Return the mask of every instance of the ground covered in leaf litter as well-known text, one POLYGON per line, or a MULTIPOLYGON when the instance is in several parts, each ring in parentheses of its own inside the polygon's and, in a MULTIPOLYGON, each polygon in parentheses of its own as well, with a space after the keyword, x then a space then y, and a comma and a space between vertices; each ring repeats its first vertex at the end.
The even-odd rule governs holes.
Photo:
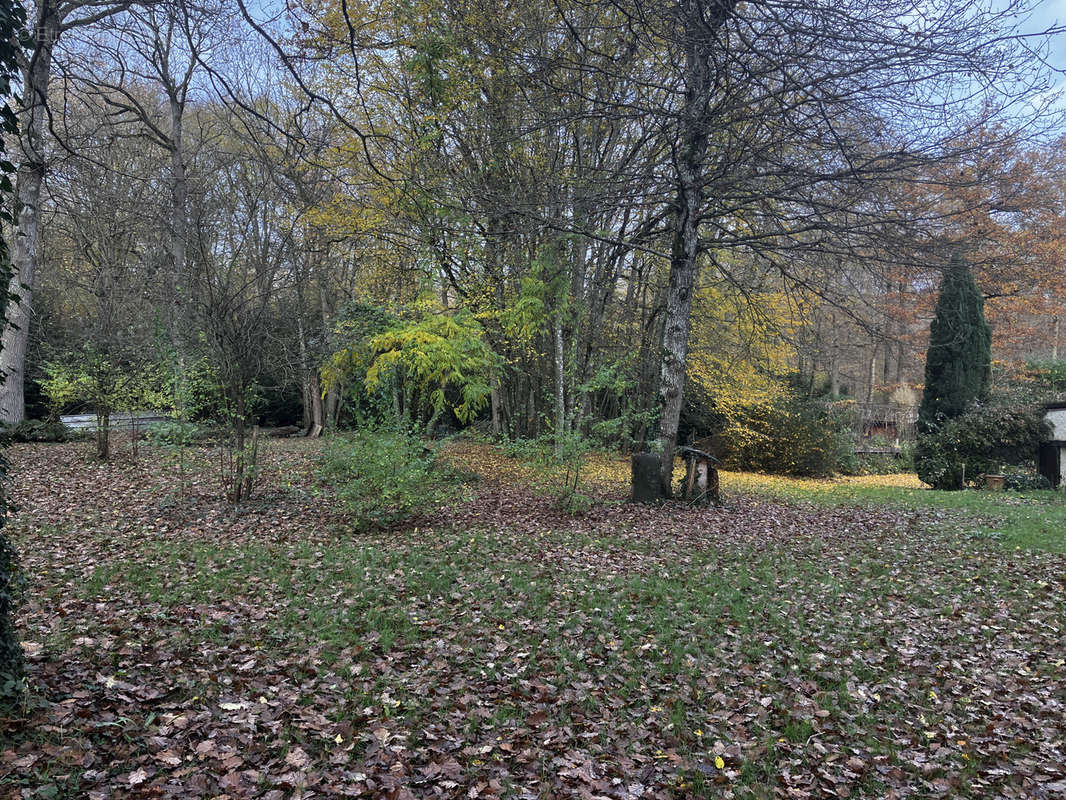
POLYGON ((21 508, 11 526, 31 585, 21 622, 34 694, 26 717, 0 720, 0 797, 492 797, 533 798, 1066 796, 1066 557, 1001 548, 970 520, 937 513, 785 505, 728 491, 724 510, 621 504, 625 464, 604 462, 589 472, 601 503, 585 516, 570 518, 528 487, 522 468, 483 446, 460 445, 452 457, 485 473, 467 497, 400 530, 357 534, 313 479, 314 442, 273 443, 257 498, 236 511, 219 501, 211 451, 189 452, 179 472, 172 452, 149 450, 99 466, 83 445, 14 447, 15 499, 21 508))

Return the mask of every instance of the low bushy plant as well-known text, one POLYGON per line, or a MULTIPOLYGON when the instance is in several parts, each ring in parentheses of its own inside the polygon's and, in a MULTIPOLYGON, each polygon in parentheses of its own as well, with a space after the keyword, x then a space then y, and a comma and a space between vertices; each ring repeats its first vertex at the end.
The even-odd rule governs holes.
POLYGON ((419 438, 407 433, 385 430, 364 430, 353 433, 335 436, 329 440, 318 463, 318 477, 320 482, 330 487, 351 515, 355 528, 386 527, 397 524, 454 497, 458 489, 459 479, 454 472, 436 462, 434 452, 425 447, 419 438))
POLYGON ((57 443, 66 442, 72 438, 70 430, 60 422, 56 421, 34 420, 24 420, 13 425, 6 425, 0 426, 0 442, 24 442, 57 443))
POLYGON ((840 472, 850 475, 884 475, 914 472, 914 447, 912 442, 904 442, 898 447, 883 437, 873 437, 862 441, 862 448, 866 450, 883 450, 887 452, 862 452, 855 454, 849 470, 842 466, 840 472))
POLYGON ((149 441, 157 446, 176 447, 191 446, 201 437, 200 427, 195 424, 178 420, 167 420, 169 421, 154 423, 148 427, 146 435, 149 441))
POLYGON ((506 456, 512 459, 528 462, 540 462, 550 460, 551 444, 550 438, 527 438, 521 437, 513 439, 504 439, 501 446, 506 456))
POLYGON ((722 435, 725 451, 724 463, 727 468, 797 476, 821 477, 852 469, 853 452, 850 431, 827 413, 824 404, 805 400, 794 395, 786 395, 733 409, 722 435))
POLYGON ((586 513, 594 504, 594 499, 581 491, 581 476, 587 458, 593 448, 592 440, 578 432, 568 432, 560 438, 549 432, 535 439, 523 438, 503 441, 502 446, 503 452, 510 458, 523 462, 532 472, 535 480, 547 494, 553 498, 555 508, 566 513, 577 516, 586 513))
POLYGON ((1014 467, 1005 470, 1005 481, 1004 488, 1009 491, 1021 491, 1049 490, 1053 488, 1051 483, 1045 476, 1027 469, 1014 467))
POLYGON ((962 489, 965 483, 977 484, 983 474, 998 474, 1005 466, 1030 466, 1035 462, 1040 442, 1049 436, 1048 424, 1039 411, 1031 407, 1010 405, 977 405, 958 417, 942 421, 933 432, 919 435, 915 455, 915 464, 919 479, 937 489, 953 490, 962 489))

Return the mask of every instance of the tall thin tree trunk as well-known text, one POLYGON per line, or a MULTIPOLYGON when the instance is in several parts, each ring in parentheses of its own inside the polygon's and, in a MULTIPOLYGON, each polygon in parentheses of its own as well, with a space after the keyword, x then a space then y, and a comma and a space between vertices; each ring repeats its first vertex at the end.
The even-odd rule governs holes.
POLYGON ((873 348, 870 356, 869 369, 869 382, 866 397, 867 402, 872 402, 874 396, 875 388, 877 381, 878 351, 877 343, 875 340, 872 346, 873 348))
POLYGON ((109 459, 110 447, 110 410, 106 408, 97 409, 97 456, 100 461, 105 461, 109 459))
POLYGON ((686 40, 686 60, 684 68, 686 90, 680 123, 680 141, 676 156, 677 195, 675 199, 673 233, 660 370, 660 404, 659 435, 662 489, 665 496, 671 496, 674 456, 682 406, 694 285, 700 252, 699 220, 704 198, 704 171, 708 148, 707 117, 714 89, 714 75, 710 61, 711 31, 725 21, 732 10, 732 2, 723 2, 714 10, 705 9, 702 0, 685 0, 680 5, 686 40), (710 31, 706 26, 708 12, 718 21, 710 31))
POLYGON ((499 379, 493 376, 490 391, 491 415, 492 434, 495 436, 501 435, 503 429, 502 422, 501 396, 499 388, 499 379))
POLYGON ((309 437, 316 438, 320 436, 325 426, 325 420, 322 396, 321 386, 317 371, 312 369, 308 373, 307 378, 310 390, 311 408, 311 426, 307 433, 309 437))
POLYGON ((313 402, 313 394, 314 388, 311 384, 311 372, 310 361, 304 327, 302 319, 298 311, 297 315, 297 332, 299 349, 300 369, 302 393, 302 426, 305 432, 309 432, 313 424, 313 418, 311 409, 313 402))
POLYGON ((168 310, 169 335, 175 355, 176 410, 181 418, 185 417, 186 373, 185 348, 183 338, 188 301, 186 272, 188 231, 188 181, 183 149, 183 123, 184 99, 178 96, 176 88, 171 87, 169 101, 170 124, 171 197, 169 243, 171 266, 172 295, 168 310))
POLYGON ((561 314, 557 314, 553 323, 554 357, 555 396, 555 458, 561 458, 564 437, 566 433, 565 380, 565 372, 564 368, 565 352, 561 314))
MULTIPOLYGON (((312 355, 306 340, 306 333, 302 318, 298 313, 297 318, 297 331, 299 338, 300 355, 304 389, 304 401, 303 418, 305 422, 305 436, 316 438, 321 435, 325 423, 323 413, 321 383, 317 367, 312 361, 312 355)), ((298 290, 298 297, 301 309, 303 299, 298 290)))
POLYGON ((323 423, 326 428, 335 429, 339 424, 339 420, 342 397, 342 390, 336 385, 331 385, 326 391, 324 400, 323 423))
POLYGON ((711 4, 703 0, 683 0, 679 3, 680 23, 684 30, 686 53, 684 72, 686 90, 679 122, 679 142, 675 157, 677 195, 674 201, 673 237, 663 333, 660 372, 660 404, 659 435, 662 488, 665 496, 672 496, 673 464, 683 398, 694 284, 701 250, 699 226, 703 203, 709 127, 716 82, 716 77, 711 58, 719 29, 732 15, 738 0, 719 0, 711 4))
POLYGON ((25 418, 24 375, 36 274, 40 216, 40 198, 46 168, 44 142, 47 120, 47 100, 53 50, 61 30, 61 18, 53 0, 41 0, 38 5, 38 14, 35 32, 35 48, 24 75, 23 110, 20 116, 20 144, 22 159, 17 173, 15 194, 16 226, 12 251, 13 276, 8 290, 14 296, 9 305, 0 350, 0 370, 7 377, 0 386, 0 423, 19 423, 25 418))

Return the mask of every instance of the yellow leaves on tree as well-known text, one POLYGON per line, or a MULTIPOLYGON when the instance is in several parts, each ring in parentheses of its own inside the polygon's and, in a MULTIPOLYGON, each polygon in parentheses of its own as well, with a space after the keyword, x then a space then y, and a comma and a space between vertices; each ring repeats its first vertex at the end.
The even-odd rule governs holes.
POLYGON ((790 370, 790 359, 793 353, 787 337, 792 333, 791 310, 786 297, 779 292, 743 293, 728 286, 716 284, 700 288, 694 299, 693 327, 690 345, 689 378, 712 399, 717 411, 724 416, 730 436, 746 441, 762 434, 744 427, 742 409, 750 410, 755 405, 773 406, 789 392, 785 377, 790 370))
POLYGON ((432 301, 424 300, 418 304, 415 317, 398 323, 369 339, 365 344, 366 355, 361 355, 351 347, 334 353, 322 375, 328 386, 338 380, 345 371, 345 365, 367 365, 363 379, 367 390, 375 391, 394 379, 415 387, 429 398, 436 418, 447 406, 449 390, 459 399, 451 407, 459 421, 468 422, 487 405, 491 391, 491 377, 500 360, 485 341, 482 327, 470 312, 462 309, 450 312, 432 301))

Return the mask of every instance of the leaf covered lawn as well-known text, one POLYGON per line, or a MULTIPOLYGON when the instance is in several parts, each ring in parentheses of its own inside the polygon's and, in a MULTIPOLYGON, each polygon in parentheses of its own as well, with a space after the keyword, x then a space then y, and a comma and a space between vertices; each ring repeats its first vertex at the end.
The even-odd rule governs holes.
POLYGON ((726 489, 725 509, 641 508, 622 503, 625 482, 607 461, 586 471, 597 505, 585 516, 569 517, 530 489, 521 467, 484 446, 460 445, 452 458, 485 474, 467 497, 394 531, 355 534, 313 475, 314 442, 270 443, 261 494, 236 512, 217 499, 211 451, 190 453, 183 493, 170 456, 152 449, 99 466, 81 445, 13 447, 15 501, 22 507, 10 526, 31 585, 21 621, 34 695, 25 717, 0 720, 0 796, 119 798, 195 797, 588 798, 753 797, 1064 797, 1066 790, 1066 556, 1002 548, 963 512, 792 505, 726 489))

